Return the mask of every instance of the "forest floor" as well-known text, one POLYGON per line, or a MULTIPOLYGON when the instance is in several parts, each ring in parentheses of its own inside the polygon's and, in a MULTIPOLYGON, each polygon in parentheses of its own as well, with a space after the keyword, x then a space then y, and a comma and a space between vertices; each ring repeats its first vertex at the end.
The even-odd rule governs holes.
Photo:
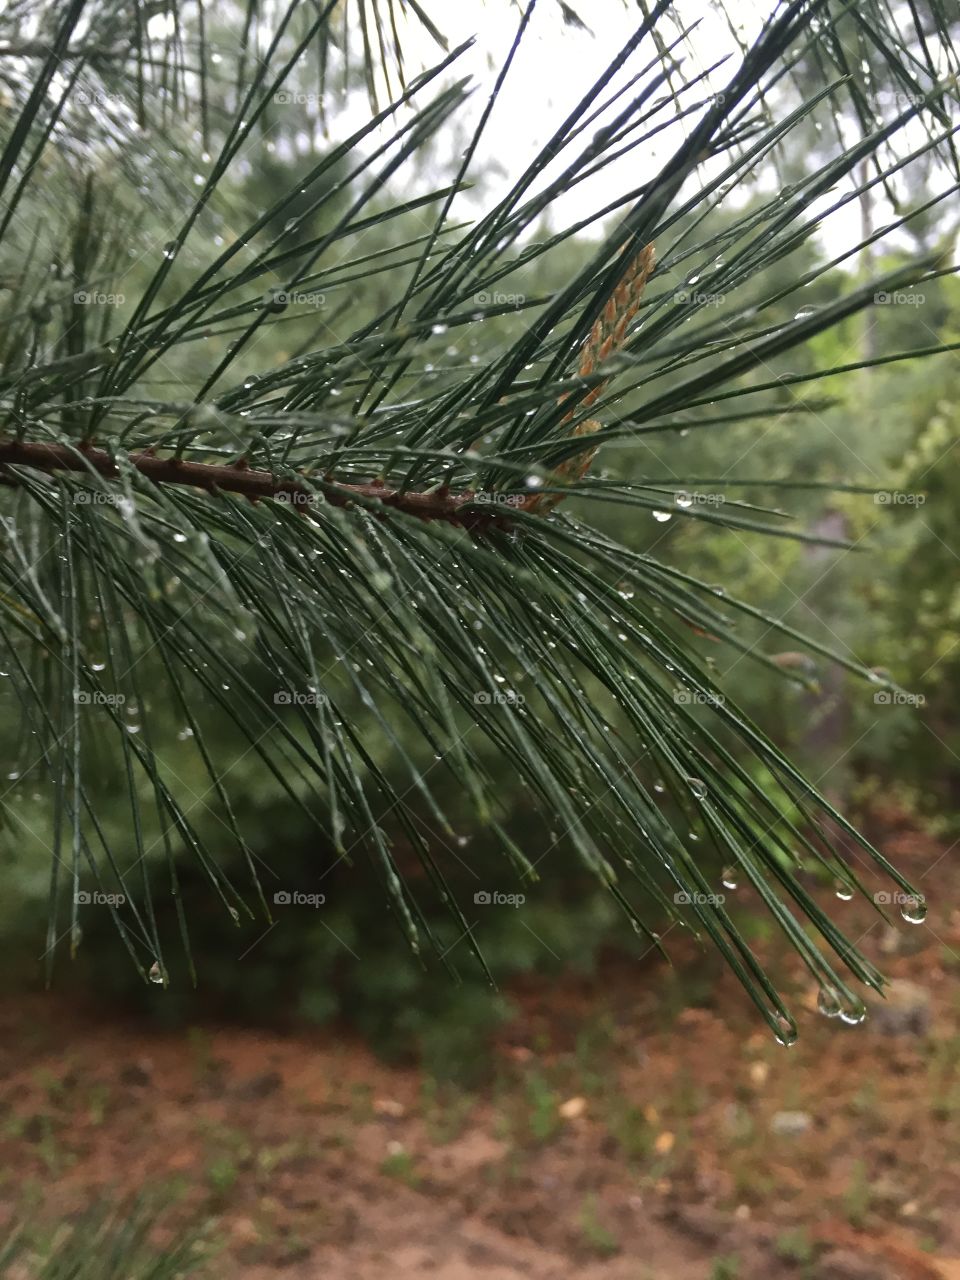
POLYGON ((867 1022, 854 1028, 815 1013, 815 989, 768 937, 755 943, 802 1010, 800 1042, 788 1050, 775 1042, 729 978, 692 948, 673 949, 672 964, 610 960, 592 978, 556 983, 530 979, 509 992, 521 1012, 494 1047, 493 1083, 469 1093, 379 1061, 358 1039, 331 1032, 272 1033, 224 1027, 172 1032, 91 1014, 54 995, 0 1001, 0 1221, 28 1210, 48 1223, 71 1215, 101 1189, 172 1188, 180 1194, 178 1214, 201 1219, 208 1253, 201 1275, 247 1280, 466 1280, 756 1280, 782 1276, 834 1280, 960 1280, 960 919, 957 863, 950 851, 904 830, 886 839, 887 853, 937 889, 924 924, 889 929, 864 902, 834 903, 849 933, 895 982, 888 1002, 872 1001, 867 1022))

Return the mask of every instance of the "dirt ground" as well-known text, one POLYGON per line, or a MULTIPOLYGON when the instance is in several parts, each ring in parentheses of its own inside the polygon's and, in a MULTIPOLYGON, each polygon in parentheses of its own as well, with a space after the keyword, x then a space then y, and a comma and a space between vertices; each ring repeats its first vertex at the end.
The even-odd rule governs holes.
POLYGON ((610 959, 593 979, 559 984, 529 980, 510 993, 522 1012, 495 1046, 491 1083, 467 1094, 410 1069, 385 1066, 358 1041, 333 1032, 276 1034, 224 1027, 168 1033, 69 1006, 58 994, 0 1001, 0 1223, 27 1210, 47 1221, 71 1215, 101 1189, 168 1188, 178 1196, 176 1213, 201 1218, 207 1254, 204 1275, 245 1280, 414 1280, 520 1280, 749 1280, 777 1276, 841 1280, 960 1280, 960 912, 953 907, 959 877, 950 851, 905 833, 886 842, 904 869, 924 873, 937 891, 924 924, 889 930, 863 902, 835 903, 850 933, 895 981, 888 1005, 872 1000, 866 1023, 853 1028, 817 1014, 811 984, 761 936, 756 942, 803 1010, 800 1041, 788 1050, 777 1044, 715 963, 681 947, 673 952, 674 967, 610 959))

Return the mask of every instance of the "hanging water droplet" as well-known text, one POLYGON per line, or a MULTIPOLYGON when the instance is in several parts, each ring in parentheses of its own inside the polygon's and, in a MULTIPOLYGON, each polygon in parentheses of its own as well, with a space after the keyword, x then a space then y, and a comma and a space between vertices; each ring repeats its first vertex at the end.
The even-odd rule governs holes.
POLYGON ((836 989, 830 986, 822 986, 818 992, 817 1001, 817 1008, 819 1013, 828 1018, 834 1018, 840 1016, 842 1010, 839 995, 836 989))
POLYGON ((445 324, 437 323, 431 326, 431 333, 439 335, 447 332, 448 326, 445 324))
POLYGON ((164 979, 162 970, 158 961, 155 960, 148 972, 148 977, 150 982, 156 984, 162 984, 164 979))
POLYGON ((736 890, 738 886, 737 876, 735 870, 730 867, 725 867, 722 872, 721 877, 721 882, 724 887, 732 891, 736 890))
POLYGON ((663 782, 658 780, 653 784, 653 789, 656 793, 661 794, 665 792, 665 786, 663 782))
POLYGON ((775 1028, 774 1033, 778 1042, 785 1047, 791 1047, 796 1043, 798 1036, 796 1025, 791 1019, 782 1014, 777 1014, 775 1020, 775 1028))
POLYGON ((659 522, 665 522, 671 520, 671 513, 658 510, 653 510, 652 514, 654 519, 659 522))
POLYGON ((165 244, 162 251, 165 258, 169 260, 174 258, 179 250, 176 242, 172 241, 165 244))
POLYGON ((258 379, 254 376, 250 376, 243 381, 243 389, 248 390, 253 388, 257 385, 258 379))
POLYGON ((848 1025, 858 1025, 864 1021, 867 1015, 866 1007, 862 1001, 855 999, 840 1007, 839 1017, 842 1022, 848 1025))
POLYGON ((228 909, 233 921, 239 923, 240 918, 239 911, 231 905, 228 909))
POLYGON ((531 474, 526 477, 524 482, 527 489, 537 489, 543 486, 543 481, 541 477, 531 474))
POLYGON ((811 306, 806 306, 797 311, 794 317, 796 320, 800 320, 808 318, 815 314, 815 308, 811 306))
POLYGON ((95 662, 91 664, 91 669, 95 672, 99 672, 104 670, 106 665, 104 662, 95 662))
POLYGON ((836 897, 842 901, 850 901, 854 896, 854 889, 846 882, 838 879, 835 883, 835 891, 836 897))
POLYGON ((178 532, 173 535, 173 541, 176 543, 184 543, 188 541, 188 535, 178 532))
POLYGON ((705 799, 708 793, 707 788, 704 782, 697 778, 688 778, 687 782, 694 797, 699 800, 705 799))
POLYGON ((692 507, 693 503, 693 499, 692 495, 684 491, 678 491, 675 495, 674 501, 677 506, 686 509, 692 507))
POLYGON ((902 918, 907 922, 913 924, 923 923, 927 914, 927 909, 924 899, 918 895, 911 895, 904 900, 901 909, 902 918))

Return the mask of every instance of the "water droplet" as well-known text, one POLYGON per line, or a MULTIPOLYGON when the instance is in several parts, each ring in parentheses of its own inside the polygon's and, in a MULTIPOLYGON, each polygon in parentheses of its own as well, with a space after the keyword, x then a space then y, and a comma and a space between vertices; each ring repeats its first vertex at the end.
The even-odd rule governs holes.
POLYGON ((808 318, 815 314, 815 308, 811 306, 804 306, 795 315, 795 320, 800 320, 808 318))
POLYGON ((736 890, 738 886, 736 871, 731 867, 725 867, 722 872, 721 877, 721 882, 724 887, 732 891, 736 890))
POLYGON ((839 994, 836 989, 830 986, 822 986, 818 992, 817 1003, 817 1009, 824 1017, 831 1018, 840 1016, 842 1010, 839 994))
POLYGON ((927 908, 922 896, 908 896, 902 904, 901 911, 902 918, 907 922, 913 924, 923 923, 927 914, 927 908))
POLYGON ((656 793, 661 794, 665 792, 665 786, 663 782, 658 780, 653 784, 653 789, 656 793))
POLYGON ((705 799, 708 793, 707 788, 704 782, 697 778, 688 778, 687 782, 694 797, 699 800, 705 799))
POLYGON ((446 324, 438 323, 431 326, 431 332, 438 335, 447 332, 448 327, 446 324))
POLYGON ((174 258, 178 251, 178 247, 175 241, 167 242, 163 247, 163 256, 169 260, 174 258))
POLYGON ((692 507, 693 503, 693 498, 688 492, 680 491, 675 494, 674 502, 677 506, 686 509, 692 507))
POLYGON ((854 999, 850 1002, 842 1006, 839 1012, 839 1017, 842 1022, 848 1025, 859 1025, 864 1021, 867 1015, 866 1007, 862 1001, 854 999))
POLYGON ((543 486, 543 481, 541 477, 534 475, 528 475, 525 480, 525 486, 529 489, 537 489, 543 486))
POLYGON ((776 1014, 775 1019, 775 1028, 774 1033, 778 1042, 785 1047, 791 1047, 796 1043, 798 1036, 797 1028, 793 1020, 782 1014, 776 1014))
POLYGON ((653 510, 652 514, 654 519, 659 522, 665 522, 671 520, 671 513, 658 510, 653 510))
POLYGON ((836 897, 842 901, 850 901, 854 896, 854 889, 846 882, 838 879, 835 883, 835 891, 836 897))
POLYGON ((148 972, 148 977, 150 982, 156 984, 162 984, 164 980, 163 972, 158 961, 155 960, 148 972))
POLYGON ((257 385, 258 379, 254 376, 250 376, 243 381, 243 389, 248 390, 253 388, 257 385))
POLYGON ((178 532, 173 535, 173 541, 177 543, 184 543, 188 541, 188 535, 178 532))

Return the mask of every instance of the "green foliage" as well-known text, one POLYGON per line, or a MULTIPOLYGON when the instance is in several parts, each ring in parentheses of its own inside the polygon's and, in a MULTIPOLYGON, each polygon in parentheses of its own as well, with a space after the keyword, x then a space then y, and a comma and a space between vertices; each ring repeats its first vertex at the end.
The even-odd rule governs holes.
POLYGON ((0 1243, 0 1270, 5 1274, 29 1274, 35 1280, 57 1280, 68 1275, 78 1280, 177 1280, 198 1271, 201 1260, 196 1233, 178 1231, 174 1243, 159 1243, 153 1237, 159 1228, 169 1238, 171 1231, 160 1222, 157 1208, 142 1200, 122 1203, 111 1209, 97 1204, 52 1233, 38 1225, 22 1225, 0 1243))
MULTIPOLYGON (((687 39, 667 5, 655 8, 513 185, 468 222, 461 198, 487 117, 480 113, 462 161, 440 175, 421 162, 470 106, 460 47, 410 81, 375 6, 357 5, 370 115, 321 146, 323 118, 312 116, 304 147, 288 106, 307 91, 330 112, 355 63, 356 42, 334 40, 335 5, 262 9, 255 45, 222 14, 212 37, 189 4, 169 20, 149 58, 122 5, 36 2, 31 9, 46 39, 12 57, 15 107, 0 126, 0 279, 0 461, 4 482, 0 602, 6 712, 19 714, 14 795, 2 801, 30 880, 47 846, 46 969, 65 942, 74 956, 109 919, 148 991, 202 981, 262 1009, 281 995, 315 1021, 344 1013, 401 1043, 415 1037, 440 1075, 469 1059, 474 1028, 504 1011, 479 999, 455 1038, 423 1000, 418 965, 490 981, 498 944, 506 973, 537 964, 570 927, 534 899, 541 874, 601 885, 646 950, 674 925, 711 941, 783 1043, 796 1037, 794 1020, 715 889, 724 865, 751 884, 815 978, 857 1006, 853 980, 878 988, 882 978, 817 904, 798 869, 840 874, 842 836, 910 893, 910 886, 722 688, 711 643, 781 679, 787 708, 798 678, 748 632, 770 632, 876 685, 898 687, 823 633, 809 636, 765 608, 766 570, 848 546, 847 537, 790 527, 778 505, 795 481, 737 474, 738 442, 772 420, 803 422, 815 411, 806 383, 863 372, 900 349, 846 356, 834 344, 883 293, 931 287, 947 269, 937 248, 849 277, 815 247, 820 224, 877 188, 893 193, 908 156, 939 174, 956 167, 947 110, 956 92, 936 68, 957 65, 947 16, 934 5, 931 32, 896 27, 880 4, 854 13, 823 0, 782 3, 729 68, 684 72, 666 46, 687 39), (667 156, 639 188, 598 194, 595 214, 554 231, 567 193, 658 140, 667 156), (483 832, 499 868, 479 891, 526 898, 517 924, 477 932, 465 832, 483 832), (797 179, 742 197, 757 165, 777 165, 796 138, 855 112, 858 138, 818 144, 797 179), (762 535, 777 549, 740 597, 719 587, 731 539, 762 535), (654 515, 674 517, 696 569, 647 542, 622 532, 654 515), (617 290, 651 242, 659 263, 635 314, 617 290), (690 499, 710 482, 699 443, 717 437, 726 493, 713 507, 690 499), (658 477, 646 470, 651 449, 689 429, 696 445, 658 477), (179 109, 166 157, 191 190, 144 171, 165 145, 173 95, 179 109), (81 72, 118 105, 111 129, 75 88, 81 72), (311 922, 280 926, 296 892, 326 899, 311 922), (387 912, 411 958, 386 963, 380 941, 387 912), (364 1004, 355 1009, 331 974, 347 955, 364 1004), (176 230, 160 241, 142 211, 145 194, 176 230), (279 144, 253 175, 247 157, 276 125, 279 144), (892 110, 878 112, 872 87, 881 74, 897 87, 892 110), (606 470, 584 470, 582 427, 606 470), (595 338, 597 321, 617 332, 618 355, 595 338), (81 41, 112 38, 109 60, 81 41), (224 940, 253 932, 241 956, 224 940)), ((536 16, 528 8, 489 97, 490 111, 536 16)), ((938 209, 951 187, 896 215, 891 234, 938 209)), ((842 494, 870 487, 814 477, 842 494)))

